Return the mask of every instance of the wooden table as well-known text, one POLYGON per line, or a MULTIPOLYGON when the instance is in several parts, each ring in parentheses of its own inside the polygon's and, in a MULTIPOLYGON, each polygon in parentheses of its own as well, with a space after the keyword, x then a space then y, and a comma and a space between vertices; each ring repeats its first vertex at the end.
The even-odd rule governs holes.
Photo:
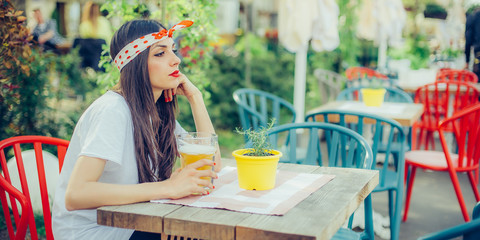
MULTIPOLYGON (((279 169, 299 172, 337 175, 334 179, 308 197, 282 216, 275 216, 244 213, 218 209, 199 208, 176 205, 153 203, 149 202, 116 206, 101 207, 97 209, 97 222, 101 225, 132 229, 143 231, 203 239, 273 239, 330 239, 365 198, 375 187, 379 181, 378 171, 373 170, 338 168, 323 167, 291 164, 279 164, 279 169)), ((234 166, 234 161, 230 159, 223 159, 224 165, 234 166)))
MULTIPOLYGON (((357 101, 333 101, 328 103, 317 108, 313 109, 307 113, 307 115, 313 113, 325 110, 341 110, 354 111, 375 114, 384 117, 393 119, 400 123, 403 126, 412 126, 415 121, 422 115, 424 106, 423 104, 409 103, 405 103, 385 102, 379 107, 367 107, 363 102, 357 101)), ((344 119, 348 122, 355 122, 359 120, 356 118, 348 118, 344 119)), ((331 121, 339 121, 339 119, 331 119, 331 121)))

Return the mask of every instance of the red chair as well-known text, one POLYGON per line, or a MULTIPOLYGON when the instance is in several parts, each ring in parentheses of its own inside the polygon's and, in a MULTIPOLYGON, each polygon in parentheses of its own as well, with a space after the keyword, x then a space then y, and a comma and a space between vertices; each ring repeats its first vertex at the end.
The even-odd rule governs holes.
POLYGON ((388 77, 372 69, 364 67, 351 67, 347 69, 345 73, 348 80, 353 80, 366 77, 369 78, 375 77, 377 78, 384 79, 388 79, 388 77))
POLYGON ((0 198, 10 239, 25 239, 27 228, 29 228, 32 240, 38 239, 36 227, 27 180, 24 161, 21 154, 22 150, 21 146, 24 148, 33 146, 35 153, 36 166, 37 166, 44 222, 47 240, 53 240, 51 213, 48 197, 45 169, 42 148, 43 145, 50 147, 56 147, 57 155, 59 162, 60 172, 69 142, 69 141, 51 137, 39 136, 19 136, 6 139, 0 142, 0 162, 3 173, 0 176, 0 198), (10 152, 15 156, 21 189, 18 189, 13 186, 7 164, 7 157, 10 152), (9 206, 10 201, 14 221, 12 224, 9 206), (17 205, 17 200, 20 204, 20 210, 17 205))
POLYGON ((457 172, 461 172, 467 173, 477 202, 480 201, 480 195, 478 189, 478 173, 480 154, 480 146, 478 143, 480 140, 480 102, 472 106, 455 113, 452 117, 446 119, 440 123, 438 130, 443 152, 418 150, 410 151, 405 154, 405 164, 410 173, 407 188, 406 202, 403 221, 407 220, 410 201, 416 170, 420 168, 435 171, 447 171, 452 181, 455 192, 457 196, 465 222, 470 220, 461 190, 457 176, 457 172), (458 147, 458 154, 451 152, 446 142, 445 135, 447 129, 452 129, 455 141, 458 147))
MULTIPOLYGON (((439 81, 422 86, 416 90, 414 101, 416 103, 422 103, 424 106, 424 112, 419 121, 415 122, 412 127, 412 149, 416 150, 421 148, 423 145, 423 149, 428 150, 430 145, 435 150, 434 134, 438 129, 439 123, 450 116, 454 113, 469 106, 477 103, 479 94, 478 90, 470 84, 464 82, 448 81, 439 81), (416 131, 420 131, 418 135, 416 131), (419 144, 416 143, 420 140, 419 144)), ((446 126, 443 131, 451 132, 453 128, 446 126)))
MULTIPOLYGON (((375 87, 381 87, 379 86, 388 87, 394 87, 393 81, 386 76, 372 69, 364 67, 349 67, 345 72, 347 80, 346 84, 346 88, 357 87, 365 87, 375 85, 375 87), (379 81, 374 81, 378 79, 379 81)), ((358 94, 354 92, 354 95, 357 99, 358 94)))
POLYGON ((478 82, 478 78, 475 73, 472 72, 467 70, 445 69, 447 70, 442 70, 437 73, 436 77, 436 81, 458 81, 463 82, 474 83, 474 84, 478 82))

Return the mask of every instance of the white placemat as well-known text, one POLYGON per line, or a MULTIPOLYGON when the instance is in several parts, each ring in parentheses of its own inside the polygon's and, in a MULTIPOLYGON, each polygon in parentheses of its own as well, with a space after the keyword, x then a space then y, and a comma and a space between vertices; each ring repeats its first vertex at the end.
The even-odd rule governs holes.
POLYGON ((282 215, 292 208, 311 194, 319 189, 333 179, 335 175, 314 174, 302 173, 278 170, 277 173, 276 186, 270 190, 261 191, 245 190, 240 188, 238 182, 237 172, 235 167, 225 167, 218 174, 219 178, 214 182, 215 190, 208 195, 202 196, 191 196, 176 200, 168 199, 152 200, 151 202, 174 204, 206 208, 214 208, 225 209, 242 212, 272 215, 282 215))

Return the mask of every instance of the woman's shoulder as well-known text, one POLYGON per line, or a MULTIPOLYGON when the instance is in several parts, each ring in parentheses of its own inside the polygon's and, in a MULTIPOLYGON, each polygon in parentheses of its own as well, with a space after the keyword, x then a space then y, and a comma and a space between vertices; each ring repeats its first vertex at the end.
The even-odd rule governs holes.
POLYGON ((98 98, 87 108, 78 121, 75 128, 75 132, 83 133, 92 131, 99 131, 100 128, 102 132, 117 131, 127 131, 133 126, 131 113, 127 104, 123 97, 119 94, 112 91, 109 91, 98 98))
POLYGON ((130 113, 128 105, 124 98, 119 94, 113 91, 108 91, 93 102, 89 107, 86 112, 89 112, 104 115, 120 115, 118 114, 129 116, 130 113))

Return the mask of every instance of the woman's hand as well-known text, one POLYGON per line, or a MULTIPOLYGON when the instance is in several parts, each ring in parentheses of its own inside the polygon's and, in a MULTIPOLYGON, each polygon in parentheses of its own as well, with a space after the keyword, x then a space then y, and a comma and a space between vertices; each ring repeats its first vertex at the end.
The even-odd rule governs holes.
POLYGON ((214 171, 210 170, 196 170, 199 168, 205 166, 215 166, 212 160, 202 159, 191 164, 182 169, 177 169, 166 182, 168 182, 169 186, 173 191, 170 197, 173 199, 177 199, 194 194, 200 194, 204 195, 209 194, 209 191, 203 187, 208 187, 209 189, 213 189, 213 185, 211 181, 207 179, 202 179, 202 177, 210 177, 216 180, 217 175, 214 171))
POLYGON ((179 76, 179 83, 178 87, 174 90, 174 94, 186 96, 189 100, 194 96, 198 94, 201 95, 201 93, 197 87, 189 80, 185 74, 181 73, 181 76, 179 76))
POLYGON ((173 100, 173 96, 177 94, 177 95, 181 95, 186 96, 189 101, 196 95, 202 96, 201 95, 201 93, 197 87, 182 73, 181 72, 178 78, 179 84, 177 88, 164 90, 164 95, 166 103, 167 102, 169 102, 173 100))

